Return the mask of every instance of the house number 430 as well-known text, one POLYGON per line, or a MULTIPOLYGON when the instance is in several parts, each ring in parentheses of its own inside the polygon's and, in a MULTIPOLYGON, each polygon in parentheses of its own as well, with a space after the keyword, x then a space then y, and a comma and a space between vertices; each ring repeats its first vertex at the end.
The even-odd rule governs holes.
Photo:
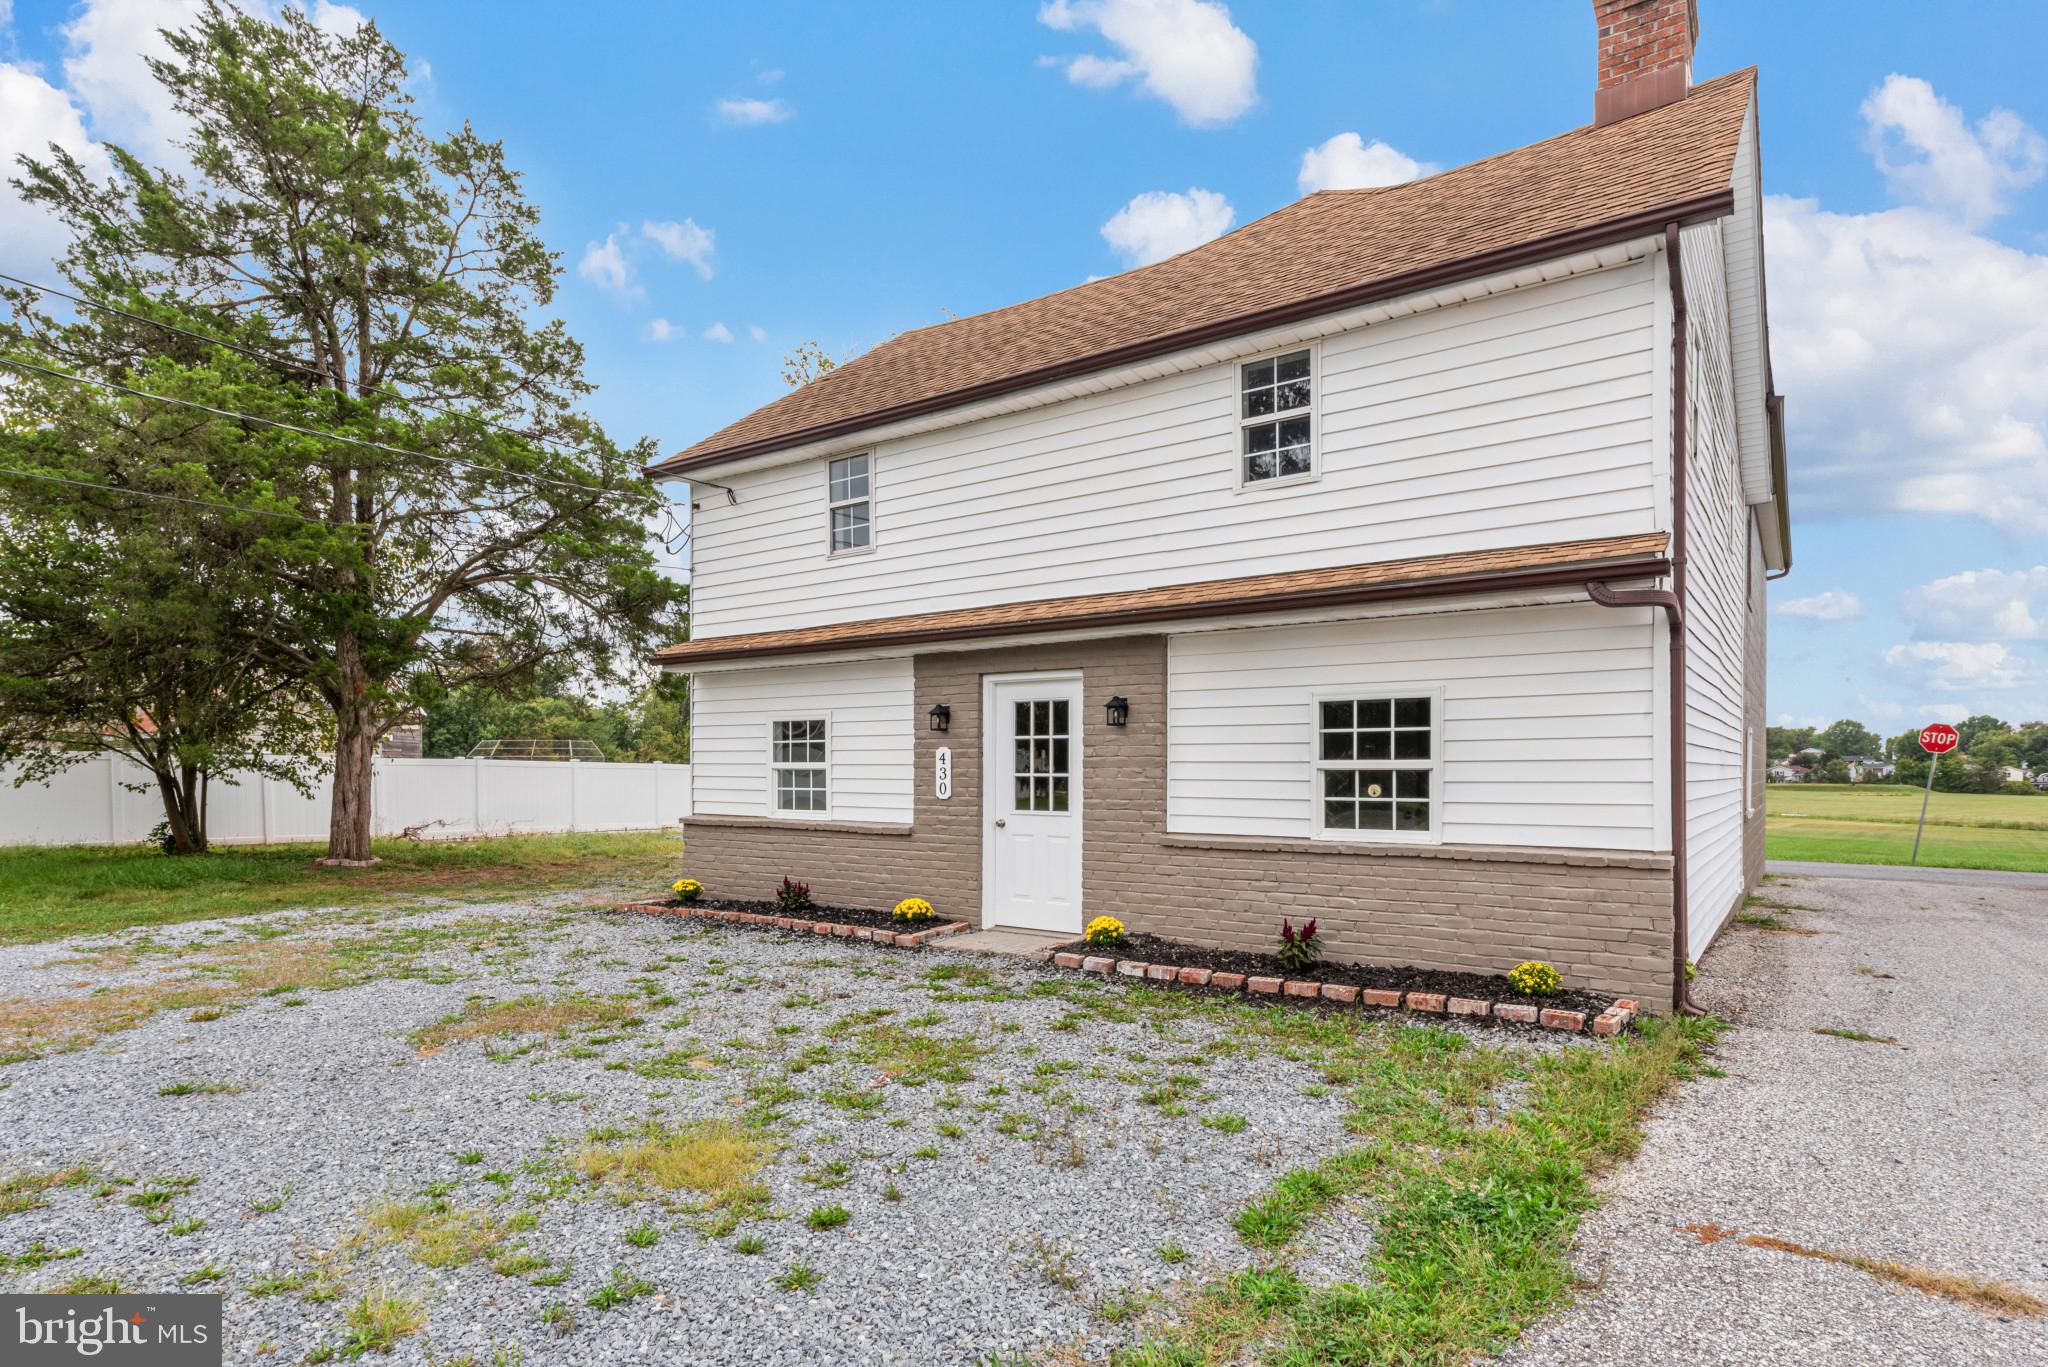
POLYGON ((935 755, 935 794, 938 799, 946 800, 951 798, 953 777, 952 754, 950 747, 941 746, 937 749, 935 755))

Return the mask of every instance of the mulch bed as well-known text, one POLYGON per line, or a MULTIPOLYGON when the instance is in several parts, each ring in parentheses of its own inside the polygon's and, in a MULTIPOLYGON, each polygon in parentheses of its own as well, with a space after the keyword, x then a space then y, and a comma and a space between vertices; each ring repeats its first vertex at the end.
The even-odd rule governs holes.
POLYGON ((753 901, 711 898, 705 897, 689 904, 675 898, 645 902, 638 905, 678 910, 690 909, 733 911, 754 914, 903 931, 926 929, 945 922, 940 917, 921 924, 898 922, 888 911, 815 905, 803 910, 785 910, 773 901, 753 901))
POLYGON ((1504 976, 1416 968, 1353 964, 1327 961, 1293 972, 1283 969, 1275 955, 1206 948, 1147 934, 1128 934, 1114 949, 1096 949, 1079 940, 1057 946, 1058 950, 1244 975, 1249 977, 1271 977, 1434 994, 1584 1012, 1591 1019, 1611 1005, 1614 998, 1571 988, 1541 999, 1516 992, 1504 976))

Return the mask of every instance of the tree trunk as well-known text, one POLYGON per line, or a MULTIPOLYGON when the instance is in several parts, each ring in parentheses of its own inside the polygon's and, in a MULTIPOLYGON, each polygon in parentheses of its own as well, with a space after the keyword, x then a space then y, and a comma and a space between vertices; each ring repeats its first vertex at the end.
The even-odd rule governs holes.
POLYGON ((362 666, 359 644, 346 638, 336 647, 342 682, 335 702, 336 740, 330 814, 330 838, 324 864, 351 866, 378 863, 371 846, 371 803, 374 753, 377 739, 376 713, 369 697, 369 680, 362 666))
POLYGON ((178 855, 203 853, 208 846, 203 813, 193 800, 195 773, 188 765, 176 774, 166 768, 153 771, 165 813, 168 830, 167 854, 178 855))

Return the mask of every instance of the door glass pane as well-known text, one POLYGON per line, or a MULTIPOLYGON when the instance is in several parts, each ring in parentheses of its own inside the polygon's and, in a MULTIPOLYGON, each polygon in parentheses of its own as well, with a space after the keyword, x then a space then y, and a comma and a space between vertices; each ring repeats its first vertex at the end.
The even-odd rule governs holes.
POLYGON ((1015 732, 1020 737, 1028 737, 1031 732, 1031 712, 1029 703, 1021 701, 1015 704, 1015 732))
POLYGON ((1052 731, 1055 735, 1062 736, 1069 734, 1068 727, 1068 703, 1064 700, 1054 700, 1052 704, 1052 731))
POLYGON ((1033 734, 1038 735, 1045 735, 1051 730, 1050 702, 1041 700, 1032 704, 1032 714, 1033 734))
POLYGON ((1051 811, 1064 812, 1069 809, 1069 779, 1064 775, 1059 775, 1052 778, 1051 801, 1051 811))
POLYGON ((1018 775, 1015 780, 1014 810, 1027 811, 1031 810, 1031 781, 1028 775, 1018 775))
POLYGON ((1064 736, 1054 740, 1052 750, 1052 768, 1054 773, 1064 775, 1070 772, 1068 763, 1070 742, 1064 736))

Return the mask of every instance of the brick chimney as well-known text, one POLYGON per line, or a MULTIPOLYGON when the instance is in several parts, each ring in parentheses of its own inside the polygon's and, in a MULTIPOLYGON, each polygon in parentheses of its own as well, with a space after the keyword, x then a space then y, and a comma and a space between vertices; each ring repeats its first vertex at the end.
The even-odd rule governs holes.
POLYGON ((1697 0, 1593 0, 1598 36, 1598 76, 1595 100, 1594 126, 1603 126, 1683 99, 1690 87, 1692 59, 1698 36, 1697 0))

